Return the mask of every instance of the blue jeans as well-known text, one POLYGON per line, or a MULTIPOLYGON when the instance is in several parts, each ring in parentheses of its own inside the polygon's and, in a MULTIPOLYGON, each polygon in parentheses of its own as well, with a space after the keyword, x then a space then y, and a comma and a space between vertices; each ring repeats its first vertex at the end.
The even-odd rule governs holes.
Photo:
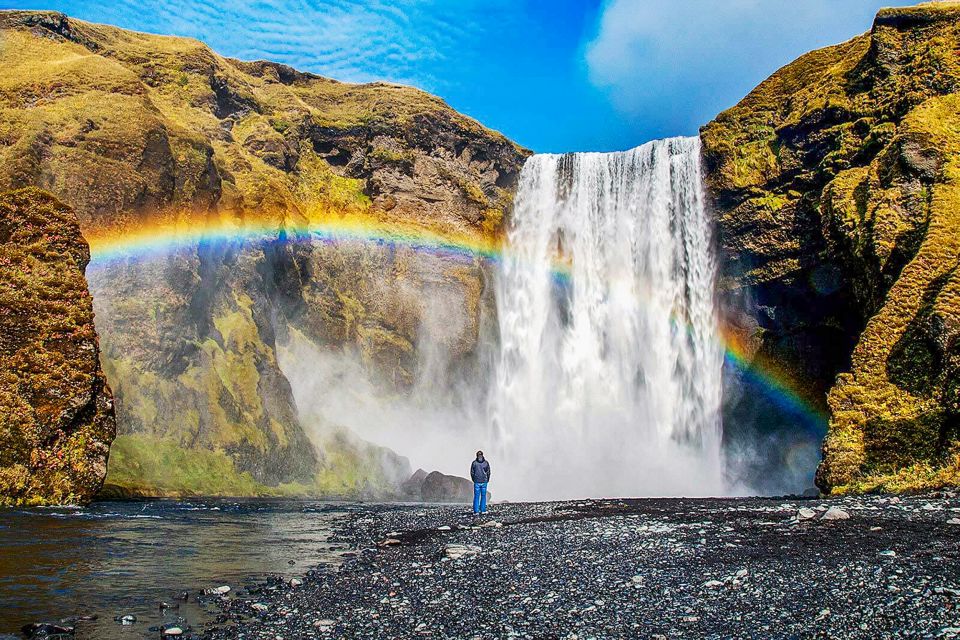
POLYGON ((486 513, 487 509, 486 503, 487 499, 487 482, 481 483, 474 483, 474 489, 473 512, 475 513, 486 513))

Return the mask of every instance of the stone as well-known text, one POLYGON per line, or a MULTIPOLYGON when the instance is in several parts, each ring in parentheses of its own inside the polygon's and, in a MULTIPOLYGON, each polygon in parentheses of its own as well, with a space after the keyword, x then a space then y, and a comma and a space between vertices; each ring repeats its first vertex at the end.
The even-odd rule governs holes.
POLYGON ((465 557, 475 556, 481 552, 481 547, 475 545, 465 544, 448 544, 443 547, 443 552, 447 559, 456 560, 465 557))
POLYGON ((954 525, 960 525, 960 518, 952 518, 948 520, 947 519, 947 524, 954 525))
POLYGON ((807 520, 811 519, 815 517, 817 512, 813 509, 803 507, 798 510, 797 515, 798 520, 807 520))
POLYGON ((163 636, 180 636, 184 633, 182 628, 177 626, 169 627, 163 630, 163 636))
POLYGON ((231 591, 231 587, 227 585, 222 585, 222 586, 211 588, 205 591, 208 595, 225 595, 231 591))
POLYGON ((718 588, 723 586, 725 584, 721 581, 717 580, 709 580, 703 583, 704 588, 713 589, 718 588))
POLYGON ((426 502, 471 502, 473 497, 473 483, 467 479, 462 477, 443 474, 435 470, 426 476, 421 486, 421 498, 426 502))
POLYGON ((884 550, 879 552, 880 557, 881 556, 888 557, 896 557, 896 552, 892 550, 884 550))
POLYGON ((406 496, 416 498, 421 498, 421 487, 425 478, 427 477, 428 473, 421 468, 418 468, 408 479, 401 484, 400 489, 401 493, 406 496))
POLYGON ((265 604, 261 603, 255 603, 251 605, 252 609, 259 612, 263 612, 267 611, 269 607, 265 604))
POLYGON ((50 638, 64 636, 72 636, 75 631, 74 627, 66 625, 53 623, 33 623, 21 627, 22 634, 31 640, 35 639, 50 638))
POLYGON ((845 520, 851 518, 848 512, 836 506, 832 506, 821 516, 821 520, 831 521, 838 520, 845 520))
POLYGON ((297 578, 291 578, 288 584, 292 587, 296 587, 300 586, 304 583, 301 579, 297 578))

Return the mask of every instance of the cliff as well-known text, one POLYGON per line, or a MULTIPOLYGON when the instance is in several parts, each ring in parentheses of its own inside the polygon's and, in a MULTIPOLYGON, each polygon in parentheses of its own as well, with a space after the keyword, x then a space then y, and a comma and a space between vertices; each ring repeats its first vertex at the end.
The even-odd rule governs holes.
POLYGON ((73 212, 50 195, 34 188, 0 194, 0 504, 82 503, 90 500, 104 481, 110 444, 116 429, 111 393, 100 367, 91 299, 83 273, 90 257, 73 212))
MULTIPOLYGON (((960 249, 960 58, 960 5, 936 3, 879 11, 871 32, 839 45, 809 53, 779 71, 701 130, 706 166, 718 218, 720 248, 724 256, 721 289, 727 322, 748 346, 754 362, 775 362, 792 378, 809 406, 830 416, 816 483, 825 492, 913 489, 960 483, 960 277, 957 272, 960 249)), ((790 430, 775 407, 758 407, 753 399, 743 398, 728 405, 728 425, 761 411, 760 430, 790 430)))
POLYGON ((269 62, 225 59, 195 40, 143 34, 79 21, 54 12, 6 11, 0 19, 0 190, 39 185, 73 207, 95 254, 88 275, 96 309, 104 369, 116 393, 118 432, 108 476, 111 494, 374 494, 410 475, 405 460, 357 440, 296 404, 290 382, 278 362, 278 347, 293 342, 348 354, 394 393, 408 389, 421 377, 420 330, 428 320, 444 327, 445 366, 458 370, 472 365, 482 315, 491 303, 482 261, 426 254, 403 247, 286 242, 290 235, 316 224, 353 217, 483 241, 497 236, 526 152, 430 95, 408 87, 382 83, 359 85, 342 83, 269 62), (182 230, 210 229, 201 239, 150 252, 150 236, 182 230), (440 318, 419 293, 427 289, 444 301, 440 318), (258 242, 240 240, 248 229, 265 230, 258 242), (130 249, 98 259, 97 247, 130 249))

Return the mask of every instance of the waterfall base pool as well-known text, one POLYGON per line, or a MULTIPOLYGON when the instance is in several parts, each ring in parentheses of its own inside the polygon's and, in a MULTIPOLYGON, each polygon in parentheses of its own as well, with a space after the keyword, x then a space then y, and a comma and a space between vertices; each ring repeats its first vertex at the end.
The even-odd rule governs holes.
POLYGON ((86 508, 28 508, 0 510, 0 634, 17 634, 23 625, 35 622, 54 622, 74 616, 97 615, 97 620, 77 622, 76 637, 101 639, 153 637, 148 628, 183 619, 195 629, 212 617, 195 600, 201 589, 229 585, 235 590, 257 577, 301 575, 314 565, 337 565, 345 546, 330 540, 336 520, 359 506, 326 502, 205 500, 191 501, 101 502, 86 508), (137 623, 123 627, 114 616, 136 615, 137 623), (186 603, 178 603, 175 596, 184 591, 191 593, 186 603), (160 601, 179 605, 178 609, 159 610, 160 601))

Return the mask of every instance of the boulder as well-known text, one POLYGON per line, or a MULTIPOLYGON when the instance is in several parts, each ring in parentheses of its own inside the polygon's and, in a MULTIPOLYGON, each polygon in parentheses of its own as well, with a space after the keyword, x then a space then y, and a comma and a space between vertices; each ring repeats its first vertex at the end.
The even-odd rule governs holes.
POLYGON ((473 485, 470 480, 458 476, 448 475, 435 471, 426 476, 421 485, 421 499, 427 502, 468 502, 472 500, 473 490, 473 485))
POLYGON ((412 474, 410 478, 402 483, 400 488, 401 492, 404 496, 407 496, 419 498, 421 494, 421 487, 425 478, 428 476, 427 472, 418 467, 417 471, 412 474))
POLYGON ((825 521, 838 520, 845 520, 851 518, 848 512, 835 506, 831 506, 823 515, 820 519, 825 521))

